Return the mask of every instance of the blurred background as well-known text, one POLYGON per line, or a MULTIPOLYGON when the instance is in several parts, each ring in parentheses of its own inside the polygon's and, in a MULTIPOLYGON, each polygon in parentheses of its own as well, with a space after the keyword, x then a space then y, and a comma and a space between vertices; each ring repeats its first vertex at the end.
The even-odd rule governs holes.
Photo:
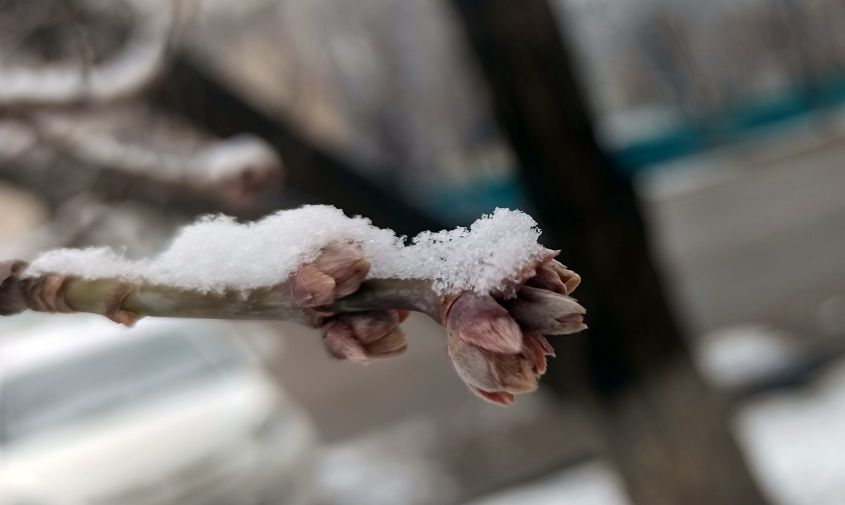
POLYGON ((465 389, 446 359, 444 329, 421 316, 405 322, 410 350, 402 357, 365 366, 329 360, 315 331, 289 324, 143 320, 131 331, 95 317, 24 315, 0 320, 0 505, 191 504, 433 505, 578 504, 601 505, 728 504, 839 505, 845 501, 845 36, 845 4, 840 0, 484 0, 0 0, 0 259, 28 259, 46 248, 110 245, 141 257, 162 249, 175 229, 203 214, 222 212, 246 219, 308 203, 330 203, 404 235, 467 224, 498 206, 521 208, 539 220, 544 244, 562 249, 562 260, 585 278, 577 296, 588 309, 589 332, 553 341, 558 353, 540 390, 506 409, 481 402, 465 389))

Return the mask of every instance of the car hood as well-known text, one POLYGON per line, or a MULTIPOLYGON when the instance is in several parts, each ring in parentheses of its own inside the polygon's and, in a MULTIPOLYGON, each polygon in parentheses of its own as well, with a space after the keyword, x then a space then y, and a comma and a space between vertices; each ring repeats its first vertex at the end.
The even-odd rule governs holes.
POLYGON ((248 466, 255 444, 250 438, 251 431, 279 402, 279 394, 262 376, 239 372, 200 387, 183 391, 95 421, 52 433, 5 448, 0 458, 0 503, 5 490, 33 497, 44 496, 47 503, 98 503, 101 498, 162 485, 164 479, 189 479, 209 476, 235 466, 248 466))

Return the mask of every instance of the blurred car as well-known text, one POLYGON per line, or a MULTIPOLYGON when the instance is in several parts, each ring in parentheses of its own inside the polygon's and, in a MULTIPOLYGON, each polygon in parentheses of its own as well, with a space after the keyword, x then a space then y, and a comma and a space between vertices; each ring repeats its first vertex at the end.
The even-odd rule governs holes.
POLYGON ((277 388, 251 355, 233 339, 225 339, 223 323, 143 319, 134 329, 123 328, 102 318, 73 315, 31 316, 6 319, 0 327, 0 505, 150 505, 189 504, 299 505, 308 502, 314 446, 313 430, 300 410, 277 388))

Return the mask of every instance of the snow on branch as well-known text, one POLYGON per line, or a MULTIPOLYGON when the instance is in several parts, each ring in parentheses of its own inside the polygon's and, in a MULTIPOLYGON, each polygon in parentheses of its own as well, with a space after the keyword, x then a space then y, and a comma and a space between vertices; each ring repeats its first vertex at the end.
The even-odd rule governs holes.
POLYGON ((257 197, 278 189, 283 177, 283 164, 280 158, 266 142, 256 136, 243 134, 228 138, 216 138, 191 126, 136 104, 117 107, 113 105, 105 109, 79 109, 56 112, 36 112, 23 119, 0 120, 0 161, 34 170, 44 166, 48 171, 61 160, 72 160, 80 165, 81 172, 109 172, 129 182, 146 181, 175 190, 184 190, 196 195, 210 197, 222 203, 226 209, 236 211, 251 207, 257 197))
POLYGON ((123 107, 110 107, 106 110, 74 111, 70 113, 35 113, 29 122, 35 130, 38 139, 55 148, 59 154, 76 160, 85 166, 96 167, 152 180, 173 186, 189 188, 221 199, 229 208, 236 209, 247 205, 255 194, 277 189, 283 177, 283 163, 274 150, 261 138, 246 133, 227 138, 215 138, 175 119, 133 104, 123 107))
POLYGON ((250 167, 257 169, 271 166, 279 177, 281 162, 275 152, 260 138, 247 134, 224 139, 211 138, 182 125, 174 127, 175 120, 169 118, 166 126, 160 118, 149 118, 150 114, 142 114, 129 110, 110 111, 67 114, 36 114, 31 120, 39 137, 69 156, 91 166, 107 167, 126 172, 171 182, 218 183, 237 176, 250 167), (143 132, 144 126, 161 131, 155 132, 143 132), (130 121, 138 121, 133 127, 126 127, 130 121), (166 135, 172 135, 169 140, 162 139, 166 135))
POLYGON ((70 105, 111 102, 136 95, 160 75, 164 67, 168 44, 175 20, 174 6, 158 2, 132 1, 128 3, 135 11, 133 29, 129 38, 120 51, 104 62, 91 66, 83 64, 53 64, 39 68, 16 66, 0 67, 0 108, 54 107, 70 105))
POLYGON ((469 290, 484 295, 518 281, 523 266, 544 256, 547 250, 536 242, 540 234, 533 219, 521 212, 499 209, 475 222, 471 227, 417 235, 408 246, 390 230, 377 228, 363 217, 348 217, 340 210, 330 206, 312 205, 275 213, 255 222, 240 223, 227 216, 206 217, 180 231, 167 249, 154 258, 131 260, 109 249, 62 249, 46 253, 35 260, 27 271, 33 275, 50 272, 67 274, 89 279, 116 278, 160 284, 206 292, 230 289, 249 289, 274 285, 288 276, 301 264, 316 257, 321 248, 334 241, 347 240, 362 243, 364 257, 370 262, 370 276, 376 278, 429 279, 439 294, 452 294, 469 290))
POLYGON ((290 320, 320 328, 327 351, 336 358, 363 361, 397 355, 405 351, 405 338, 399 326, 410 310, 425 313, 448 329, 448 352, 458 373, 474 393, 490 401, 508 405, 516 394, 533 391, 546 368, 546 356, 554 354, 544 335, 568 334, 584 329, 584 310, 570 295, 581 279, 553 258, 558 254, 538 244, 539 231, 534 220, 522 212, 498 209, 467 228, 423 233, 408 241, 389 230, 377 228, 363 217, 346 217, 342 211, 328 206, 309 206, 275 213, 257 222, 240 224, 225 216, 207 217, 181 230, 169 247, 153 258, 133 259, 106 248, 62 249, 44 253, 29 264, 13 262, 0 263, 0 314, 12 314, 26 309, 57 312, 81 311, 101 314, 127 325, 144 316, 290 320))

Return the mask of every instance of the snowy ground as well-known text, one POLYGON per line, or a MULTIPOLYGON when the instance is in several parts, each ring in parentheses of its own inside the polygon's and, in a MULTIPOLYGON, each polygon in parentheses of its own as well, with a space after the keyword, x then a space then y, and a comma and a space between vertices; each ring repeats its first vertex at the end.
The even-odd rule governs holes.
MULTIPOLYGON (((757 401, 741 409, 737 421, 738 434, 753 468, 761 483, 774 502, 780 505, 845 505, 845 362, 826 373, 807 391, 776 395, 757 401)), ((467 505, 515 505, 529 503, 533 505, 557 504, 578 505, 623 505, 627 503, 619 483, 611 471, 599 464, 591 463, 563 472, 543 480, 472 502, 467 505)))
POLYGON ((570 470, 559 473, 534 484, 522 486, 493 496, 473 501, 466 505, 522 505, 526 504, 537 505, 622 505, 627 504, 621 485, 615 475, 606 467, 597 463, 589 463, 570 470))
POLYGON ((781 394, 757 401, 741 410, 737 425, 739 434, 753 467, 764 486, 781 505, 845 505, 845 363, 840 363, 821 377, 805 391, 795 391, 789 394, 781 394))
MULTIPOLYGON (((541 420, 553 417, 556 423, 567 416, 543 411, 542 401, 525 405, 524 420, 513 410, 510 416, 494 419, 486 412, 451 412, 452 425, 419 417, 387 432, 330 446, 324 453, 321 464, 322 504, 415 505, 459 503, 459 496, 480 494, 484 496, 464 503, 471 505, 565 504, 570 505, 624 505, 628 503, 620 484, 610 468, 591 459, 535 481, 528 472, 528 483, 491 494, 463 489, 452 459, 456 453, 481 467, 481 471, 507 473, 505 458, 516 450, 504 441, 509 437, 531 440, 517 427, 520 423, 535 430, 546 430, 538 438, 543 439, 555 431, 566 432, 568 440, 584 437, 572 427, 549 426, 541 420), (466 455, 492 439, 497 441, 489 454, 466 455), (456 424, 472 424, 473 441, 464 433, 456 433, 456 424), (486 460, 498 457, 503 465, 489 466, 486 460), (479 419, 489 419, 486 426, 474 424, 479 419)), ((845 360, 839 360, 803 388, 775 391, 744 403, 737 411, 736 431, 754 472, 776 505, 845 505, 845 360)), ((760 325, 725 329, 712 336, 708 345, 699 348, 699 363, 710 378, 721 377, 720 385, 733 386, 782 370, 790 361, 783 343, 786 337, 760 325)), ((555 466, 553 454, 550 459, 537 465, 534 474, 555 466)), ((568 441, 548 439, 548 445, 566 445, 568 441)))

